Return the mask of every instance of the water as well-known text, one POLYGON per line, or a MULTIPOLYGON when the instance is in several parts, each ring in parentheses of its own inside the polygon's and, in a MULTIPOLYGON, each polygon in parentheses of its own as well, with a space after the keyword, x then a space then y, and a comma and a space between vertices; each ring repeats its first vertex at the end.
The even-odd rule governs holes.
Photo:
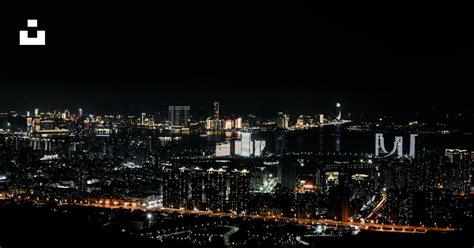
MULTIPOLYGON (((320 129, 303 130, 286 132, 284 134, 273 132, 257 132, 251 135, 253 139, 262 139, 266 141, 266 146, 265 150, 268 152, 274 152, 284 148, 289 152, 331 152, 358 153, 373 153, 375 144, 375 132, 356 132, 345 130, 340 127, 325 127, 320 129)), ((439 134, 420 134, 417 138, 417 149, 426 148, 442 151, 447 148, 453 148, 473 150, 474 146, 474 138, 472 135, 456 134, 443 135, 439 134)), ((182 136, 182 147, 185 149, 198 149, 214 151, 216 143, 231 139, 231 134, 226 134, 202 136, 196 135, 182 136)), ((405 153, 407 153, 409 148, 409 133, 384 133, 387 150, 391 150, 393 144, 394 136, 403 136, 405 153)), ((232 136, 238 136, 236 133, 232 136)))

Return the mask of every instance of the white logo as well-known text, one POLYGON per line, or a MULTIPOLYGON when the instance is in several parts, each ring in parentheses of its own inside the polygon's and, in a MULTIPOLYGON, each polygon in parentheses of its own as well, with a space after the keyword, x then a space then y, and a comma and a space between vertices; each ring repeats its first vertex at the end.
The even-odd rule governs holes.
MULTIPOLYGON (((45 30, 37 30, 36 33, 36 37, 29 37, 28 35, 28 31, 26 30, 20 30, 20 45, 45 45, 45 30)), ((37 28, 38 26, 38 20, 34 19, 29 19, 27 22, 27 26, 30 28, 37 28)))

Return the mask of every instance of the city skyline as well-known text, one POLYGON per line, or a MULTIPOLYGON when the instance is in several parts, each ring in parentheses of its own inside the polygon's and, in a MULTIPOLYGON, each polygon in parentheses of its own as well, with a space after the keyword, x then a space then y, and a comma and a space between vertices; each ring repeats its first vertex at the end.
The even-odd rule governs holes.
POLYGON ((395 245, 401 247, 474 247, 474 104, 472 91, 474 50, 473 15, 470 6, 424 3, 420 6, 398 2, 386 5, 356 2, 331 4, 304 0, 281 2, 157 2, 149 3, 121 2, 88 4, 84 2, 34 3, 4 2, 0 12, 0 248, 37 246, 65 247, 77 244, 93 247, 217 247, 234 248, 257 247, 379 247, 395 245))

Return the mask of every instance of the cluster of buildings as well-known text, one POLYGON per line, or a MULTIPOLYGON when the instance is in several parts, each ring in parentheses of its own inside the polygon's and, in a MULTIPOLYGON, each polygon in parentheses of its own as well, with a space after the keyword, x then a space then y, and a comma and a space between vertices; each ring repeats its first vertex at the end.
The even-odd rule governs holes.
POLYGON ((236 139, 232 141, 227 141, 216 144, 216 157, 226 157, 234 155, 234 156, 247 157, 261 157, 265 148, 266 144, 265 140, 252 140, 250 132, 241 132, 241 139, 236 139))
POLYGON ((342 115, 341 104, 337 102, 336 107, 336 112, 335 116, 330 117, 326 118, 324 114, 320 114, 315 116, 307 115, 300 115, 290 123, 290 116, 282 112, 278 113, 275 121, 276 123, 276 127, 280 129, 306 129, 328 125, 336 125, 350 122, 350 120, 346 120, 342 119, 342 115))
POLYGON ((250 178, 249 171, 236 169, 230 170, 222 168, 216 169, 211 168, 207 169, 203 169, 199 167, 191 168, 182 167, 178 168, 170 166, 164 166, 162 175, 163 181, 163 194, 162 203, 164 208, 173 208, 197 210, 201 211, 226 212, 245 213, 248 209, 250 189, 250 178))

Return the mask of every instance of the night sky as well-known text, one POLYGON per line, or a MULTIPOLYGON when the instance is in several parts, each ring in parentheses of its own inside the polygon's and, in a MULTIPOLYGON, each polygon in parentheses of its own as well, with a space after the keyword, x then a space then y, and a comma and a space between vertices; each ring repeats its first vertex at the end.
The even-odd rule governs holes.
POLYGON ((190 105, 195 109, 210 109, 213 100, 220 100, 222 112, 273 114, 279 111, 314 114, 333 110, 336 102, 341 102, 347 112, 362 113, 396 112, 400 113, 422 111, 433 108, 456 109, 473 108, 472 93, 467 86, 473 82, 473 16, 468 6, 361 5, 322 6, 310 1, 289 1, 285 3, 234 2, 223 4, 197 2, 193 4, 181 2, 175 4, 137 3, 101 5, 89 3, 67 3, 60 4, 42 3, 23 5, 16 3, 3 3, 0 12, 1 29, 0 44, 0 111, 15 110, 22 111, 36 107, 54 109, 82 107, 91 111, 162 111, 169 105, 190 105), (27 18, 38 18, 40 28, 46 29, 46 47, 19 47, 18 42, 18 30, 26 28, 27 18))

